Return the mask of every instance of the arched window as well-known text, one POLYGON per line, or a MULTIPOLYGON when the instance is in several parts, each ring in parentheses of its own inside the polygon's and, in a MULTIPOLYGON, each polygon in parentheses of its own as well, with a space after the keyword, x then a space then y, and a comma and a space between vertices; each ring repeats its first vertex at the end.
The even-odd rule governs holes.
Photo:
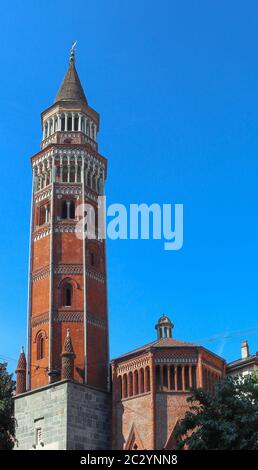
POLYGON ((123 375, 122 384, 122 398, 127 398, 127 374, 125 374, 123 375))
POLYGON ((72 302, 73 292, 72 285, 68 283, 67 283, 63 285, 62 300, 62 305, 66 307, 68 307, 72 306, 72 302))
POLYGON ((63 166, 62 177, 62 182, 68 182, 68 169, 67 165, 65 165, 63 166))
POLYGON ((133 376, 131 371, 128 376, 128 395, 129 397, 133 395, 133 376))
POLYGON ((177 368, 177 388, 178 390, 182 390, 182 368, 183 367, 179 366, 177 368))
POLYGON ((68 215, 67 212, 67 201, 63 201, 62 204, 62 213, 61 217, 64 219, 66 219, 68 215))
POLYGON ((82 166, 78 165, 77 170, 77 181, 78 183, 81 182, 81 167, 82 166))
POLYGON ((147 366, 145 370, 145 392, 149 392, 150 390, 150 370, 148 366, 147 366))
POLYGON ((77 114, 74 119, 74 131, 78 131, 78 124, 79 120, 77 114))
POLYGON ((166 389, 168 388, 168 369, 166 365, 164 365, 163 368, 163 388, 166 389))
POLYGON ((70 209, 69 218, 74 219, 75 217, 75 205, 74 201, 70 201, 70 209))
POLYGON ((61 131, 65 131, 65 118, 63 115, 61 118, 61 131))
POLYGON ((122 398, 122 381, 121 376, 118 376, 118 388, 119 398, 122 398))
POLYGON ((139 394, 144 393, 145 389, 144 391, 144 370, 141 368, 139 372, 139 394))
POLYGON ((91 252, 90 255, 90 262, 91 266, 93 266, 94 268, 95 264, 95 256, 94 252, 91 252))
POLYGON ((189 370, 189 366, 185 366, 184 370, 185 378, 184 376, 185 384, 185 390, 189 390, 190 388, 189 370))
POLYGON ((70 131, 72 130, 72 117, 70 116, 68 117, 67 126, 67 130, 70 131))
POLYGON ((173 390, 175 389, 175 370, 173 365, 172 364, 169 368, 170 380, 170 389, 173 390))
POLYGON ((44 358, 45 356, 45 340, 43 332, 40 332, 37 337, 37 360, 40 360, 44 358))
POLYGON ((160 387, 160 367, 161 366, 157 365, 155 370, 156 376, 156 385, 157 391, 160 387))
POLYGON ((75 167, 76 166, 72 165, 70 167, 70 173, 69 182, 75 182, 75 167))
POLYGON ((197 385, 196 376, 196 366, 192 366, 192 371, 191 369, 192 377, 192 388, 195 389, 197 385))
POLYGON ((138 371, 136 371, 138 370, 134 371, 133 378, 133 393, 134 395, 138 395, 139 391, 138 378, 138 371))

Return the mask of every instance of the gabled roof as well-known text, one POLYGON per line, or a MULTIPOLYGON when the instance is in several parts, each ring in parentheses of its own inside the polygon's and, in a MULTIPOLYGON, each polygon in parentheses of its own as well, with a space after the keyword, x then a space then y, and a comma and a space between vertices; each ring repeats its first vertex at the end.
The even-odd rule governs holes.
POLYGON ((61 101, 79 101, 83 102, 87 104, 87 100, 79 78, 75 65, 73 61, 71 61, 68 69, 55 99, 55 103, 61 101))
POLYGON ((131 351, 120 356, 112 360, 114 360, 121 359, 135 354, 143 352, 151 348, 169 348, 184 347, 188 348, 197 347, 198 345, 196 344, 170 338, 161 338, 156 340, 131 351))

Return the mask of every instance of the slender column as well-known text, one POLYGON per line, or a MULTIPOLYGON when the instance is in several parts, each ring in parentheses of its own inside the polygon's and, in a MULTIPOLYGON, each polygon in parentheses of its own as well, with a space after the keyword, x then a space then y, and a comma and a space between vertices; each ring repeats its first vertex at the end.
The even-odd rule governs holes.
POLYGON ((68 129, 68 116, 66 112, 65 114, 65 131, 69 130, 68 129))
POLYGON ((189 365, 189 385, 190 389, 191 389, 193 385, 192 380, 192 365, 189 365))
POLYGON ((74 124, 75 114, 76 113, 72 112, 72 131, 74 131, 74 124))
POLYGON ((175 391, 178 391, 178 370, 177 370, 178 368, 176 364, 174 368, 174 373, 175 387, 175 391))
POLYGON ((185 366, 182 366, 182 370, 181 368, 182 372, 182 390, 185 391, 185 366))
POLYGON ((127 392, 125 384, 124 375, 121 376, 122 382, 122 397, 121 397, 122 399, 126 397, 127 392))
POLYGON ((63 159, 61 155, 60 160, 60 182, 63 182, 63 159))
POLYGON ((167 378, 168 384, 168 390, 171 390, 171 375, 170 371, 171 367, 169 364, 167 367, 168 380, 167 378))
POLYGON ((79 131, 83 130, 81 128, 82 120, 82 116, 83 115, 79 114, 78 127, 78 131, 79 131))
POLYGON ((61 118, 60 114, 57 114, 57 131, 61 131, 61 118))
POLYGON ((197 387, 203 388, 203 379, 202 362, 202 355, 200 350, 198 354, 198 356, 197 371, 197 387))
POLYGON ((161 363, 160 368, 160 389, 163 390, 163 366, 161 363))
POLYGON ((142 377, 142 373, 141 370, 143 369, 140 369, 138 375, 138 382, 139 394, 142 393, 144 393, 144 377, 142 377))
POLYGON ((70 156, 68 156, 67 169, 67 182, 70 182, 70 156))
POLYGON ((138 371, 134 371, 133 374, 133 394, 134 396, 138 394, 139 384, 139 376, 138 371), (138 380, 137 378, 138 376, 138 380))

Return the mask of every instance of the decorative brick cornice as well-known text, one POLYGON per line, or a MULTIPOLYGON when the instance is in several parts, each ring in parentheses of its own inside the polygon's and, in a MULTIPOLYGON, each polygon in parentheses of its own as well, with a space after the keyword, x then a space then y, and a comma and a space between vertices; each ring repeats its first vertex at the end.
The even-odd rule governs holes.
MULTIPOLYGON (((62 311, 57 311, 54 313, 53 320, 56 322, 83 322, 84 320, 84 313, 83 311, 79 311, 71 310, 72 311, 60 310, 62 311)), ((87 313, 87 323, 91 324, 98 327, 105 329, 106 327, 106 323, 105 321, 98 318, 94 315, 90 313, 87 313)))
POLYGON ((72 194, 73 195, 80 195, 82 192, 82 184, 80 183, 74 184, 74 182, 71 186, 71 183, 62 185, 59 183, 55 190, 56 195, 57 194, 66 195, 72 194))
POLYGON ((31 318, 31 327, 34 328, 42 324, 47 323, 48 323, 49 319, 49 312, 45 312, 43 313, 38 315, 31 318))
POLYGON ((105 281, 105 276, 103 274, 96 271, 90 270, 92 269, 87 269, 86 274, 89 278, 94 279, 94 280, 103 284, 105 281))
POLYGON ((45 237, 50 235, 51 231, 51 230, 50 226, 46 226, 46 227, 36 231, 34 234, 33 238, 34 242, 35 242, 45 237))
POLYGON ((52 191, 49 187, 49 189, 43 189, 40 191, 38 191, 36 196, 35 197, 35 203, 37 204, 45 199, 51 198, 52 191))
POLYGON ((79 275, 83 274, 83 265, 81 264, 60 264, 54 267, 54 274, 61 275, 63 274, 68 275, 79 275))
POLYGON ((87 313, 87 323, 92 324, 92 325, 97 326, 101 328, 106 329, 106 321, 102 320, 98 318, 94 315, 89 313, 87 313))
POLYGON ((83 322, 83 311, 60 311, 54 313, 53 320, 56 322, 83 322))
POLYGON ((54 224, 54 232, 57 233, 80 233, 81 231, 81 229, 77 228, 78 221, 74 222, 69 222, 71 223, 64 222, 56 224, 54 224))
POLYGON ((179 356, 175 355, 177 356, 173 356, 159 357, 155 358, 155 364, 183 364, 181 365, 188 364, 196 364, 198 360, 198 358, 197 357, 189 356, 190 357, 184 356, 186 357, 179 356))
POLYGON ((118 365, 117 370, 117 374, 119 374, 131 371, 136 369, 140 369, 141 367, 145 367, 148 365, 150 365, 150 357, 145 357, 141 358, 137 359, 139 360, 134 360, 128 363, 120 365, 118 365))
POLYGON ((50 272, 49 266, 47 266, 35 271, 32 275, 32 282, 36 282, 41 280, 49 276, 49 272, 50 272))

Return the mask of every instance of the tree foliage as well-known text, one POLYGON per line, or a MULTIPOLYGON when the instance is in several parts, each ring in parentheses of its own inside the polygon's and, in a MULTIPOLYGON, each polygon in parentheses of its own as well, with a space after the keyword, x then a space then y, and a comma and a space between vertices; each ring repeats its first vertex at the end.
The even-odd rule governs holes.
POLYGON ((15 428, 14 409, 13 400, 13 396, 15 388, 15 383, 12 378, 12 374, 7 373, 7 363, 0 363, 0 450, 10 450, 13 448, 15 440, 14 438, 15 428))
POLYGON ((190 405, 190 409, 179 423, 176 430, 176 438, 178 442, 178 448, 186 448, 194 450, 223 449, 233 450, 242 449, 251 450, 258 449, 258 380, 256 374, 243 377, 228 377, 223 381, 217 383, 213 394, 202 389, 198 389, 193 392, 193 396, 188 399, 190 405))

